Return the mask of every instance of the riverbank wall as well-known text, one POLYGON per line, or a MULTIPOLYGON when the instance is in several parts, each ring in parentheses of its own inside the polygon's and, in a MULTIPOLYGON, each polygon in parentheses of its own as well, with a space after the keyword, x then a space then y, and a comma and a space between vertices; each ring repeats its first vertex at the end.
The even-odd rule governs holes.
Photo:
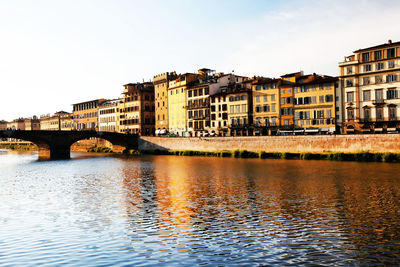
POLYGON ((211 151, 225 151, 244 150, 256 152, 263 151, 269 152, 318 153, 330 153, 334 152, 351 153, 357 153, 363 151, 367 151, 373 153, 400 153, 400 134, 383 134, 381 135, 334 135, 312 136, 265 136, 243 137, 194 137, 190 138, 186 137, 150 137, 142 136, 139 140, 139 150, 159 150, 163 151, 172 150, 211 151))

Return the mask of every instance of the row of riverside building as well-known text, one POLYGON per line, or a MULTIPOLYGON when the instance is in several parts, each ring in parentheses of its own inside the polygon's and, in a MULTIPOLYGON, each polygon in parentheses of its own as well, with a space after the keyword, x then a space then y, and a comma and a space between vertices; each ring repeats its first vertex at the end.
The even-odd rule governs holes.
POLYGON ((133 83, 125 84, 121 98, 111 100, 99 99, 74 104, 72 113, 61 111, 51 115, 25 119, 21 118, 10 122, 0 121, 0 129, 43 130, 90 130, 126 133, 134 133, 142 135, 213 136, 289 135, 295 134, 370 133, 394 133, 400 131, 400 97, 399 93, 400 57, 400 42, 389 41, 387 43, 358 50, 339 63, 340 76, 335 77, 313 73, 305 75, 302 71, 283 75, 278 78, 271 78, 255 76, 250 78, 231 73, 227 74, 204 68, 195 73, 178 74, 174 72, 168 72, 154 76, 152 82, 133 83))

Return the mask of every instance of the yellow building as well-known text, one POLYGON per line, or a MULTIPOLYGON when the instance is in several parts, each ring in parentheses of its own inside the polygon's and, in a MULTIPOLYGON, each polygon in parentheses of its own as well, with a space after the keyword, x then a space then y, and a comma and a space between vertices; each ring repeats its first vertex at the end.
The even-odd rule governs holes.
POLYGON ((168 110, 169 132, 181 136, 187 136, 187 116, 186 112, 187 94, 187 88, 189 84, 197 79, 197 74, 191 73, 187 73, 178 75, 176 79, 169 82, 168 95, 168 110))
POLYGON ((335 113, 336 115, 335 107, 335 90, 338 86, 338 77, 333 77, 313 74, 299 77, 294 87, 294 120, 295 128, 300 129, 304 129, 305 134, 318 133, 331 133, 335 132, 335 113))
POLYGON ((168 113, 168 90, 169 82, 176 79, 176 72, 167 72, 153 76, 153 81, 155 93, 155 122, 156 132, 155 130, 156 135, 162 135, 166 134, 169 130, 168 113))
POLYGON ((261 78, 255 78, 252 83, 253 99, 254 127, 255 131, 255 135, 275 135, 280 125, 280 91, 281 79, 261 78))
POLYGON ((252 103, 252 96, 251 83, 247 83, 251 86, 248 89, 244 83, 243 87, 237 90, 229 92, 226 96, 228 103, 228 125, 230 136, 244 136, 253 135, 253 130, 252 126, 253 122, 252 103))

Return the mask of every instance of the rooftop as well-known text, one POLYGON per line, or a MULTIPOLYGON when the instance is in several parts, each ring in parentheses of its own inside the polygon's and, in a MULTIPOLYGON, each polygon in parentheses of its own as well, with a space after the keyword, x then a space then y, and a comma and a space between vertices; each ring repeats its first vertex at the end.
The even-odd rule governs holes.
POLYGON ((394 46, 396 46, 400 45, 400 41, 396 42, 393 43, 390 39, 388 42, 380 45, 370 47, 356 50, 356 51, 353 52, 356 53, 357 53, 369 50, 382 48, 386 48, 394 46))

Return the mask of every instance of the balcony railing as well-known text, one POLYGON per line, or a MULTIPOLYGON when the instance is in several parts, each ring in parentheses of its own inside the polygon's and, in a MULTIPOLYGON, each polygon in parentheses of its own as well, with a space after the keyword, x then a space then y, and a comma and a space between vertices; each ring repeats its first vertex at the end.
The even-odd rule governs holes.
POLYGON ((372 100, 372 103, 375 105, 384 104, 385 103, 384 99, 374 99, 376 100, 372 100))

